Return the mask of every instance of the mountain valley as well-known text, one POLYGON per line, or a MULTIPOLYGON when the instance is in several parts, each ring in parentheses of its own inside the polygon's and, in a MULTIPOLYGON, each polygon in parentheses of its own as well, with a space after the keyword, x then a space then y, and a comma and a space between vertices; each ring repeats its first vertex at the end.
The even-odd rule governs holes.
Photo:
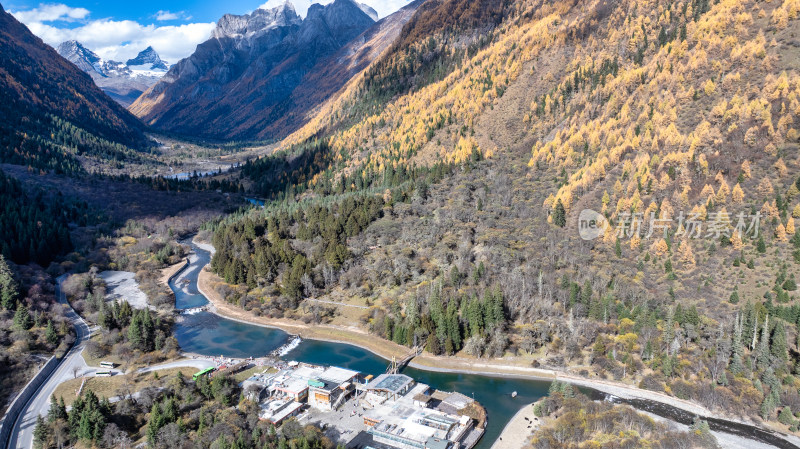
MULTIPOLYGON (((0 89, 7 100, 0 112, 0 220, 0 322, 0 354, 9 366, 25 367, 39 354, 64 354, 75 335, 55 297, 63 282, 66 301, 97 330, 84 352, 90 361, 115 360, 127 371, 208 356, 233 359, 272 340, 274 327, 310 341, 338 363, 354 363, 342 342, 419 369, 473 376, 526 376, 549 381, 549 392, 503 391, 502 377, 479 378, 504 401, 525 396, 519 448, 588 447, 800 447, 800 228, 800 0, 594 0, 419 0, 403 3, 383 18, 371 6, 347 0, 312 4, 302 17, 289 1, 223 17, 191 55, 170 65, 150 46, 125 63, 102 59, 74 39, 53 49, 0 7, 0 89), (105 300, 106 286, 98 272, 124 270, 141 285, 150 307, 133 313, 105 300), (683 421, 641 413, 649 404, 683 411, 683 421), (206 301, 179 311, 176 294, 206 301), (187 338, 196 338, 195 354, 182 353, 187 338), (219 341, 214 332, 244 341, 219 341), (203 248, 203 265, 191 248, 203 248)), ((39 425, 41 446, 224 448, 355 447, 361 439, 303 418, 270 424, 240 383, 264 367, 252 366, 247 376, 221 373, 190 380, 171 372, 156 392, 108 391, 122 400, 111 405, 89 395, 76 414, 55 402, 53 415, 39 425), (74 420, 98 422, 97 432, 83 424, 64 430, 74 420)), ((502 444, 499 428, 488 427, 477 449, 502 444)), ((1 392, 8 397, 34 374, 27 370, 1 392)), ((413 401, 438 404, 424 394, 413 401)))

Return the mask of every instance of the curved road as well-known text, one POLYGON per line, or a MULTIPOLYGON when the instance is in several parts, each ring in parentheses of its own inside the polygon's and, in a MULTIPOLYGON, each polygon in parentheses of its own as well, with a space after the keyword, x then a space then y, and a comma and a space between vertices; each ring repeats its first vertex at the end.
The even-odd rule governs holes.
POLYGON ((85 374, 89 368, 81 354, 92 332, 84 320, 71 308, 61 287, 66 275, 57 278, 56 295, 60 303, 65 304, 65 315, 72 323, 76 331, 76 341, 66 355, 59 363, 57 367, 50 376, 39 388, 34 395, 23 408, 15 423, 11 433, 8 447, 12 449, 30 449, 33 444, 33 432, 38 416, 46 414, 49 409, 50 398, 59 384, 74 377, 73 369, 77 367, 79 376, 85 374))

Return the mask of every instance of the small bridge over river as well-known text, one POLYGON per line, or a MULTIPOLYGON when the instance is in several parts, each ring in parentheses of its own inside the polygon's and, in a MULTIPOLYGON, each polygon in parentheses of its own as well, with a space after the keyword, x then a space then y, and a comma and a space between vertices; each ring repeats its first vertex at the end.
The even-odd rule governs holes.
POLYGON ((386 372, 388 374, 396 374, 410 363, 411 360, 422 353, 422 346, 417 346, 412 349, 413 350, 398 361, 396 357, 392 357, 392 361, 386 372))

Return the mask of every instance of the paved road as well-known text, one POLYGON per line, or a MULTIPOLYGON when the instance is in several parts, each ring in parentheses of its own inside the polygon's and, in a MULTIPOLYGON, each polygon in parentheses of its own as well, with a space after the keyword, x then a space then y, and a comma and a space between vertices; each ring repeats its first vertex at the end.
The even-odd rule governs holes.
POLYGON ((61 287, 62 282, 66 279, 66 275, 57 278, 56 296, 61 303, 66 305, 65 315, 72 323, 75 328, 77 336, 76 342, 51 375, 40 387, 35 394, 22 410, 12 431, 8 447, 12 449, 31 449, 33 442, 33 432, 38 416, 46 414, 49 408, 50 398, 58 385, 63 382, 74 377, 73 367, 78 370, 77 375, 80 376, 96 370, 88 367, 81 354, 91 334, 91 330, 86 323, 71 307, 68 303, 61 287))

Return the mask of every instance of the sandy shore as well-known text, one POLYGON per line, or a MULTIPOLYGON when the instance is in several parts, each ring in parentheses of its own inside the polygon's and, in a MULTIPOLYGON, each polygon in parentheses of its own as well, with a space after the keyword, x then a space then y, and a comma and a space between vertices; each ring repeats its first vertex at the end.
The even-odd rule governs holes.
POLYGON ((209 252, 212 256, 215 254, 215 249, 211 243, 202 241, 201 240, 193 239, 193 243, 200 248, 204 250, 209 252))
POLYGON ((99 273, 99 277, 105 282, 107 288, 106 301, 123 300, 127 300, 131 307, 138 309, 155 308, 148 304, 147 295, 140 289, 138 281, 135 278, 135 273, 122 271, 104 271, 99 273))
POLYGON ((491 449, 523 449, 531 436, 536 430, 542 421, 533 414, 533 403, 525 406, 515 414, 513 418, 506 425, 498 439, 494 443, 491 449))
POLYGON ((187 259, 161 270, 161 275, 158 281, 165 286, 170 291, 169 282, 172 277, 176 275, 179 271, 185 267, 188 262, 188 259, 187 259))

